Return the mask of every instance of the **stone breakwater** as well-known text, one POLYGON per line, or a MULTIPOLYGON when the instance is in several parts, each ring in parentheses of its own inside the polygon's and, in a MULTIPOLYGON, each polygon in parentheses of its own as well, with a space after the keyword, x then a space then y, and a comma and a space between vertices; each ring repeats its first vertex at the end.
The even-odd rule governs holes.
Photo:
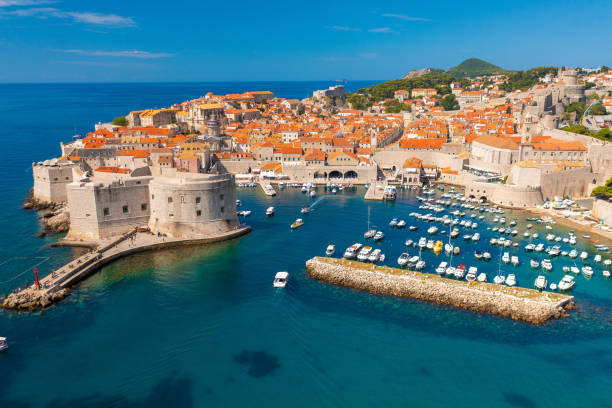
POLYGON ((54 292, 50 292, 43 290, 39 290, 31 287, 22 291, 10 294, 2 299, 1 306, 6 309, 26 311, 34 311, 46 308, 62 300, 67 297, 69 292, 68 289, 61 289, 54 292))
POLYGON ((378 294, 407 297, 476 312, 488 313, 536 325, 543 324, 550 320, 568 316, 568 311, 574 307, 573 296, 548 292, 541 292, 531 289, 510 287, 489 283, 473 283, 442 278, 436 275, 405 270, 334 258, 316 257, 306 262, 306 272, 314 279, 340 286, 350 287, 378 294))

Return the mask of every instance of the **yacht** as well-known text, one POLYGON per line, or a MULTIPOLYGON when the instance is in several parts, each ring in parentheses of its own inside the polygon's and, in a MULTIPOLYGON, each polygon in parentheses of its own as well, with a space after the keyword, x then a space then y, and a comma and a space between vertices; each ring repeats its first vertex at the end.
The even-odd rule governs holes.
POLYGON ((274 215, 275 211, 274 207, 268 207, 266 210, 266 216, 269 217, 274 215))
POLYGON ((432 235, 438 232, 438 228, 436 226, 432 226, 427 230, 428 234, 430 234, 432 235))
POLYGON ((584 261, 585 260, 588 258, 588 253, 586 251, 582 251, 580 255, 580 259, 584 261))
POLYGON ((486 250, 483 254, 483 258, 486 262, 487 261, 491 259, 491 254, 488 252, 486 250))
POLYGON ((547 271, 551 271, 552 269, 552 264, 550 260, 548 259, 543 259, 541 263, 542 269, 546 270, 547 271))
POLYGON ((499 284, 503 284, 505 281, 505 276, 500 274, 497 274, 494 279, 494 283, 499 284))
POLYGON ((356 243, 347 248, 343 256, 348 259, 351 259, 355 257, 362 246, 362 244, 358 243, 356 243))
POLYGON ((502 261, 507 264, 508 263, 510 262, 510 257, 508 252, 504 252, 503 256, 502 257, 502 261))
POLYGON ((534 245, 536 244, 530 243, 525 246, 525 250, 529 252, 534 250, 536 246, 534 245))
POLYGON ((578 256, 578 252, 574 249, 572 249, 569 254, 569 257, 573 259, 574 259, 578 256))
POLYGON ((371 252, 368 258, 368 261, 375 263, 379 261, 381 259, 382 253, 381 249, 379 249, 377 248, 371 252))
POLYGON ((434 246, 434 241, 432 240, 428 240, 426 246, 427 249, 432 250, 434 246))
POLYGON ((455 268, 454 276, 459 279, 463 279, 463 278, 465 275, 466 266, 464 265, 458 265, 457 268, 455 268))
POLYGON ((534 284, 537 289, 542 290, 546 289, 547 285, 547 281, 545 277, 542 275, 541 275, 537 277, 534 283, 534 284))
POLYGON ((408 253, 404 252, 399 256, 397 261, 398 265, 403 266, 405 266, 410 258, 410 256, 408 253))
POLYGON ((383 239, 384 239, 384 233, 381 231, 377 231, 373 238, 374 241, 379 241, 383 239))
POLYGON ((544 245, 542 243, 538 243, 534 249, 537 252, 542 252, 544 249, 544 245))
POLYGON ((327 246, 326 252, 326 256, 328 256, 329 257, 334 255, 335 253, 335 245, 331 244, 327 246))
POLYGON ((377 231, 374 229, 370 229, 364 233, 364 238, 367 239, 373 238, 376 234, 377 231))
POLYGON ((418 260, 415 266, 416 271, 417 270, 421 270, 425 267, 426 263, 424 260, 418 260))
POLYGON ((303 219, 299 218, 292 224, 290 225, 291 229, 295 229, 300 227, 300 226, 304 225, 303 219))
POLYGON ((396 227, 399 228, 404 228, 406 225, 406 221, 402 219, 398 221, 396 227))
POLYGON ((531 258, 530 263, 530 265, 531 267, 536 269, 539 268, 540 264, 537 258, 531 258))
POLYGON ((562 291, 566 291, 571 289, 574 287, 575 283, 574 277, 570 275, 565 275, 561 280, 558 285, 558 289, 562 291))
POLYGON ((601 262, 602 258, 600 254, 596 254, 594 258, 594 262, 598 263, 601 262))
POLYGON ((408 261, 407 265, 410 267, 414 267, 419 261, 419 256, 414 255, 416 256, 412 256, 408 261))
POLYGON ((371 252, 372 252, 372 247, 368 246, 364 246, 360 251, 357 256, 357 259, 360 261, 367 261, 371 252))
POLYGON ((519 262, 519 260, 518 256, 514 255, 512 256, 511 257, 511 261, 512 265, 517 266, 518 266, 519 262))
POLYGON ((436 269, 436 273, 440 275, 444 274, 446 270, 448 263, 444 261, 440 263, 440 264, 436 269))
POLYGON ((585 264, 582 268, 582 272, 586 277, 590 277, 589 278, 593 276, 593 270, 591 266, 587 264, 585 264))
POLYGON ((516 279, 515 274, 509 274, 507 277, 505 282, 506 284, 507 285, 511 287, 516 285, 516 279))
POLYGON ((471 266, 470 268, 469 266, 468 272, 466 276, 466 280, 469 282, 472 282, 476 280, 478 271, 477 267, 471 266))
POLYGON ((273 285, 276 288, 283 288, 286 286, 289 273, 285 271, 281 271, 281 272, 276 273, 273 285))
POLYGON ((426 247, 427 243, 427 239, 424 237, 422 237, 419 239, 418 246, 421 250, 422 249, 426 247))
POLYGON ((578 273, 579 275, 580 271, 578 267, 574 265, 570 267, 570 272, 577 275, 578 273))
POLYGON ((384 190, 383 197, 383 199, 388 201, 392 201, 396 199, 396 194, 397 194, 395 186, 386 186, 384 190))

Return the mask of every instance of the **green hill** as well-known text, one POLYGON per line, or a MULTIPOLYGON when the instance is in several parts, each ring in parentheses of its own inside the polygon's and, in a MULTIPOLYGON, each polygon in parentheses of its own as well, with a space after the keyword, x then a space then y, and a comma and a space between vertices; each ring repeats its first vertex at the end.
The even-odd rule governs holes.
POLYGON ((456 67, 451 68, 446 72, 459 76, 468 76, 472 77, 477 76, 497 73, 508 72, 502 68, 480 59, 475 58, 471 58, 464 61, 456 67))

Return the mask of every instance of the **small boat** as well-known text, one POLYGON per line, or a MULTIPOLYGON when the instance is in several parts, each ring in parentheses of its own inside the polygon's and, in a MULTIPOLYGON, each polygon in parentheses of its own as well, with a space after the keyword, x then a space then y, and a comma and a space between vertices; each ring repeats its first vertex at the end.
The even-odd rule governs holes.
POLYGON ((578 255, 578 253, 574 248, 571 252, 570 250, 569 257, 573 259, 577 257, 578 255))
POLYGON ((456 238, 459 234, 459 230, 456 228, 451 231, 450 236, 452 238, 456 238))
POLYGON ((541 263, 542 269, 546 270, 547 271, 551 271, 552 269, 552 264, 550 260, 548 259, 543 259, 541 263))
POLYGON ((411 231, 416 231, 418 228, 418 226, 412 225, 409 227, 410 232, 411 231))
POLYGON ((570 268, 570 272, 577 275, 578 273, 579 275, 580 271, 578 267, 576 266, 571 266, 570 268))
POLYGON ((591 266, 589 265, 584 265, 582 268, 582 272, 585 276, 590 278, 591 277, 593 276, 593 270, 591 266))
POLYGON ((466 279, 468 282, 472 282, 476 280, 477 276, 478 269, 474 266, 470 266, 467 273, 466 278, 466 279))
POLYGON ((507 285, 511 287, 516 285, 516 279, 515 274, 509 274, 507 277, 505 282, 506 284, 507 285))
POLYGON ((274 215, 275 211, 274 207, 268 207, 266 210, 266 216, 269 217, 274 215))
POLYGON ((411 239, 407 239, 405 242, 405 245, 408 246, 412 246, 414 243, 415 242, 411 239))
POLYGON ((399 256, 397 261, 398 265, 403 266, 405 266, 408 262, 410 258, 410 256, 408 253, 404 252, 399 256))
POLYGON ((609 270, 605 269, 602 272, 602 274, 605 278, 609 278, 611 274, 609 270))
POLYGON ((480 260, 481 258, 482 260, 483 255, 481 251, 475 251, 474 255, 476 259, 480 260))
POLYGON ((588 257, 588 253, 586 251, 582 251, 580 255, 580 257, 582 260, 586 260, 588 257))
POLYGON ((494 279, 494 283, 499 284, 503 284, 505 281, 505 276, 500 274, 497 274, 494 279))
POLYGON ((312 190, 311 190, 309 194, 311 198, 312 197, 315 197, 316 195, 316 191, 312 190))
POLYGON ((482 272, 477 276, 477 281, 480 282, 485 282, 487 281, 487 277, 486 273, 482 272))
POLYGON ((240 210, 239 215, 246 217, 251 215, 251 211, 250 210, 244 210, 246 211, 241 211, 240 210))
POLYGON ((357 256, 358 251, 362 248, 362 244, 358 243, 356 243, 347 248, 343 256, 348 259, 351 259, 357 256))
POLYGON ((377 248, 371 252, 368 258, 368 261, 375 263, 379 261, 381 257, 382 253, 381 249, 379 249, 377 248))
POLYGON ((512 257, 511 255, 511 264, 515 266, 518 266, 519 262, 519 260, 518 256, 513 255, 512 257))
POLYGON ((291 229, 295 229, 304 225, 303 219, 299 218, 290 226, 291 229))
POLYGON ((568 266, 564 266, 563 265, 562 270, 565 273, 569 273, 570 271, 570 267, 568 266))
POLYGON ((444 274, 446 270, 448 263, 444 261, 440 263, 440 264, 436 269, 436 273, 440 275, 444 274))
POLYGON ((537 289, 542 290, 546 289, 547 285, 547 281, 545 277, 542 275, 541 275, 537 277, 534 283, 534 284, 537 289))
POLYGON ((384 233, 381 231, 377 231, 373 238, 374 241, 379 241, 383 239, 384 239, 384 233))
POLYGON ((8 349, 7 340, 5 337, 0 337, 0 351, 3 351, 8 349))
POLYGON ((446 269, 445 274, 448 276, 454 276, 455 272, 455 268, 451 266, 448 266, 446 269))
POLYGON ((598 263, 601 262, 602 258, 600 254, 596 254, 594 258, 594 262, 598 263))
POLYGON ((308 206, 306 206, 301 209, 301 213, 309 213, 310 211, 310 207, 308 206))
POLYGON ((478 232, 474 234, 471 238, 473 242, 476 242, 480 240, 480 235, 478 232))
POLYGON ((458 265, 456 269, 455 267, 455 271, 454 274, 456 278, 461 279, 465 276, 466 268, 466 266, 461 264, 462 265, 458 265))
POLYGON ((544 245, 542 243, 538 243, 534 249, 537 252, 542 252, 544 249, 544 245))
POLYGON ((436 255, 437 255, 441 252, 443 248, 443 244, 442 241, 437 241, 434 245, 433 250, 436 255))
POLYGON ((398 226, 397 225, 398 223, 398 219, 396 218, 394 218, 390 221, 389 226, 392 227, 398 226))
POLYGON ((336 188, 333 188, 332 190, 332 194, 337 194, 337 192, 336 188))
POLYGON ((406 225, 406 221, 402 219, 398 221, 396 227, 399 228, 404 228, 406 225))
POLYGON ((438 232, 438 228, 436 226, 432 226, 427 230, 428 234, 433 235, 438 232))
POLYGON ((427 239, 425 237, 421 237, 418 242, 418 247, 421 249, 425 248, 427 245, 427 239))
POLYGON ((536 246, 535 244, 531 243, 530 243, 525 246, 525 250, 529 252, 534 250, 536 246))
POLYGON ((575 281, 573 276, 569 275, 565 275, 561 280, 558 285, 558 289, 562 291, 566 291, 572 289, 575 284, 575 281))
POLYGON ((551 283, 549 287, 551 291, 552 290, 553 291, 557 289, 557 283, 556 285, 553 281, 553 283, 551 283))
POLYGON ((428 240, 426 246, 427 249, 432 250, 433 250, 434 245, 434 241, 432 240, 428 240))
POLYGON ((508 252, 504 252, 503 256, 502 257, 502 261, 507 264, 508 263, 510 262, 510 257, 508 252))
POLYGON ((276 288, 284 288, 286 285, 289 274, 289 273, 285 271, 281 271, 281 272, 276 273, 273 285, 276 288))
POLYGON ((456 245, 453 249, 453 253, 454 255, 458 255, 460 252, 460 248, 457 246, 456 245))
POLYGON ((536 269, 539 268, 540 264, 537 258, 531 258, 530 263, 530 265, 531 267, 536 269))
POLYGON ((483 254, 483 258, 486 262, 487 261, 491 259, 491 254, 488 252, 486 250, 483 254))
POLYGON ((415 256, 417 255, 413 256, 408 260, 408 266, 410 267, 414 267, 420 259, 419 256, 415 256))
POLYGON ((417 270, 421 270, 425 267, 426 263, 424 260, 418 260, 418 261, 415 266, 416 271, 417 270))
POLYGON ((373 238, 376 234, 377 231, 374 229, 373 229, 366 231, 364 234, 364 238, 366 239, 373 238))
POLYGON ((364 246, 360 251, 357 256, 357 259, 360 261, 367 261, 371 252, 372 252, 372 247, 368 246, 364 246))
POLYGON ((326 252, 326 256, 333 256, 335 253, 335 245, 331 244, 327 246, 326 252))

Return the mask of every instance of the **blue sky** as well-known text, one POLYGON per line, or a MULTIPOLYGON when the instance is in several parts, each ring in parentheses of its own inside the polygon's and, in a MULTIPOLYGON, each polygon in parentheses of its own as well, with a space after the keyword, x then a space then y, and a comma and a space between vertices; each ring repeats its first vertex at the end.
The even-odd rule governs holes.
POLYGON ((612 65, 612 43, 608 31, 612 11, 612 1, 451 1, 426 2, 409 0, 376 2, 357 0, 343 3, 315 0, 296 2, 269 0, 261 2, 236 0, 232 2, 189 1, 159 2, 135 0, 107 0, 103 2, 36 0, 0 0, 0 82, 197 81, 250 80, 388 79, 400 77, 409 70, 425 67, 449 68, 470 57, 478 57, 509 69, 521 69, 543 65, 587 66, 612 65))

